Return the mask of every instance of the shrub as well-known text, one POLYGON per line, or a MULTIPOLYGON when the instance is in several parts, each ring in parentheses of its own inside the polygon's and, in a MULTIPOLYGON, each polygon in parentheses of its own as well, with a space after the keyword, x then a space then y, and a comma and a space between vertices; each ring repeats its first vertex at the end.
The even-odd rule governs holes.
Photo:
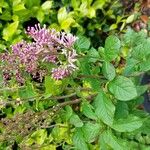
MULTIPOLYGON (((106 38, 104 46, 97 49, 91 47, 89 39, 83 36, 79 36, 78 39, 70 34, 62 32, 56 32, 56 36, 50 37, 52 32, 44 27, 37 30, 31 27, 29 33, 34 39, 30 44, 37 44, 41 49, 36 48, 34 49, 42 54, 36 59, 30 59, 38 64, 43 70, 48 70, 43 76, 42 80, 37 80, 40 78, 37 73, 35 77, 26 67, 29 62, 25 64, 21 56, 18 52, 24 52, 29 43, 24 41, 22 45, 12 45, 13 50, 9 55, 11 59, 14 54, 14 48, 18 46, 16 50, 18 50, 15 56, 15 65, 17 60, 19 69, 24 72, 25 79, 20 86, 13 77, 3 80, 4 74, 1 69, 1 80, 7 87, 1 84, 1 109, 3 117, 1 127, 1 139, 4 141, 0 144, 3 149, 12 145, 16 145, 22 149, 55 149, 59 147, 63 149, 77 149, 81 150, 98 149, 139 149, 144 149, 148 147, 150 134, 149 127, 150 122, 149 114, 139 108, 143 101, 142 94, 149 89, 149 85, 140 85, 141 75, 150 70, 150 54, 149 49, 150 45, 150 41, 146 33, 142 31, 138 33, 130 29, 120 38, 116 35, 111 35, 106 38), (63 66, 64 64, 73 66, 73 71, 69 66, 68 70, 70 73, 60 78, 54 76, 55 69, 51 72, 51 68, 63 66), (45 60, 45 56, 53 57, 53 53, 48 53, 55 48, 57 54, 64 54, 56 59, 56 65, 53 66, 53 61, 50 61, 45 64, 41 60, 45 60), (72 62, 69 58, 69 52, 74 55, 72 62)), ((7 72, 16 75, 16 69, 12 69, 7 72)), ((10 65, 14 66, 13 62, 4 66, 10 65)), ((3 67, 3 60, 0 65, 3 67)), ((63 73, 62 70, 59 74, 63 73)))

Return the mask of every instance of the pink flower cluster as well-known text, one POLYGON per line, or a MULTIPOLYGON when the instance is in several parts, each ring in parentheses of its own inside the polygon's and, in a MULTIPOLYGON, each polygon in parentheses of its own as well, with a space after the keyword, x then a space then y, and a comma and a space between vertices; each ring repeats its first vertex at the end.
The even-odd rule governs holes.
POLYGON ((2 63, 1 68, 3 72, 4 78, 12 77, 11 76, 11 74, 15 75, 17 81, 23 83, 24 81, 22 77, 22 70, 34 76, 36 76, 37 73, 44 77, 46 71, 47 72, 48 72, 47 68, 41 67, 42 62, 43 63, 49 63, 53 64, 53 68, 51 70, 51 74, 54 79, 58 80, 68 76, 74 71, 77 69, 76 63, 77 59, 76 60, 77 54, 73 47, 74 44, 77 39, 78 38, 72 35, 73 34, 68 34, 64 32, 58 32, 55 30, 46 29, 46 28, 45 24, 43 28, 41 28, 39 24, 34 27, 28 27, 26 33, 31 37, 33 42, 22 41, 16 44, 11 46, 12 50, 13 51, 9 54, 5 54, 7 53, 1 55, 1 59, 2 63))

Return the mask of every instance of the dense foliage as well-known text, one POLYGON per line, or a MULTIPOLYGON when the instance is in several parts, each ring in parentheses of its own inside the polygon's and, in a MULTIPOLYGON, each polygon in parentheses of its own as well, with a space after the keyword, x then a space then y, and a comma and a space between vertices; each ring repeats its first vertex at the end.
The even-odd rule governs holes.
POLYGON ((59 3, 58 1, 22 0, 12 0, 6 1, 2 0, 0 3, 0 18, 2 21, 0 28, 2 39, 0 39, 1 58, 0 65, 0 115, 1 119, 0 124, 0 149, 28 149, 51 150, 61 149, 66 150, 76 149, 77 150, 122 150, 133 149, 148 150, 150 146, 150 117, 148 113, 144 111, 142 105, 144 100, 143 95, 150 88, 149 84, 141 85, 142 75, 150 72, 150 39, 146 30, 142 30, 137 32, 130 28, 124 29, 126 24, 131 23, 136 15, 124 16, 121 10, 117 11, 121 6, 120 1, 78 0, 63 0, 59 3), (123 17, 114 17, 119 14, 123 17), (124 32, 118 34, 119 30, 124 32), (36 23, 40 22, 41 26, 36 23), (108 23, 111 19, 112 23, 108 23))

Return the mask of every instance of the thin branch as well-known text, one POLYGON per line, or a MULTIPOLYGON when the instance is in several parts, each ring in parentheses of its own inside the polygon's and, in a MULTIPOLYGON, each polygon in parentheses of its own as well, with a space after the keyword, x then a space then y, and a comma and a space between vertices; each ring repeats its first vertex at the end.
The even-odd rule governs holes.
MULTIPOLYGON (((57 105, 57 107, 61 107, 61 108, 66 106, 67 105, 71 105, 80 103, 82 100, 80 97, 79 99, 77 99, 69 101, 64 102, 57 105)), ((91 101, 93 98, 94 97, 98 94, 93 94, 89 96, 85 99, 87 99, 91 101)))
POLYGON ((46 126, 40 126, 40 128, 52 128, 57 126, 62 127, 68 128, 66 127, 68 126, 61 124, 52 124, 54 125, 46 126))
POLYGON ((78 79, 87 78, 100 79, 105 79, 105 77, 103 76, 90 75, 80 75, 77 77, 78 79))
POLYGON ((6 91, 10 91, 13 92, 19 89, 22 89, 26 87, 24 86, 19 86, 21 87, 8 88, 10 87, 0 89, 0 92, 6 91))
POLYGON ((56 100, 64 99, 72 97, 76 95, 76 92, 73 93, 68 95, 53 97, 49 97, 56 100))
MULTIPOLYGON (((69 98, 76 96, 78 94, 75 92, 72 93, 67 95, 59 96, 51 96, 44 98, 43 95, 38 95, 31 97, 21 99, 19 98, 15 100, 17 101, 11 101, 7 102, 9 101, 0 100, 0 106, 6 107, 4 106, 8 105, 15 105, 13 104, 18 105, 22 104, 26 102, 30 102, 35 101, 36 98, 41 98, 38 100, 45 100, 49 98, 51 99, 58 100, 69 98)), ((89 88, 79 88, 80 91, 90 91, 93 89, 89 88)), ((73 88, 68 88, 70 90, 73 88)))

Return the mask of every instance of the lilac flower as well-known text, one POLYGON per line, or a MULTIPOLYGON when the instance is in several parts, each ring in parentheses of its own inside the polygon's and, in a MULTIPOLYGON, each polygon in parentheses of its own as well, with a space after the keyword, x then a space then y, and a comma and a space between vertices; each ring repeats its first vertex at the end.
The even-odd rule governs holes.
POLYGON ((52 71, 52 77, 57 80, 62 79, 65 77, 69 75, 69 70, 66 69, 62 67, 58 68, 53 68, 52 71))
POLYGON ((70 33, 68 34, 64 32, 57 32, 56 30, 52 29, 46 29, 46 28, 45 24, 42 29, 39 24, 34 27, 28 27, 26 33, 32 38, 34 42, 30 42, 22 41, 16 44, 11 46, 12 50, 12 53, 8 55, 4 54, 1 60, 6 64, 8 65, 2 67, 6 77, 9 75, 10 76, 9 72, 13 72, 13 75, 16 76, 16 80, 21 83, 25 82, 24 81, 23 77, 21 72, 24 71, 32 75, 33 76, 37 76, 35 75, 40 74, 40 79, 48 72, 47 68, 45 68, 41 67, 43 63, 50 63, 54 65, 56 67, 52 68, 52 69, 51 73, 53 78, 57 80, 62 79, 72 74, 77 68, 76 64, 77 58, 76 60, 77 55, 76 51, 72 48, 77 38, 71 34, 70 33))

